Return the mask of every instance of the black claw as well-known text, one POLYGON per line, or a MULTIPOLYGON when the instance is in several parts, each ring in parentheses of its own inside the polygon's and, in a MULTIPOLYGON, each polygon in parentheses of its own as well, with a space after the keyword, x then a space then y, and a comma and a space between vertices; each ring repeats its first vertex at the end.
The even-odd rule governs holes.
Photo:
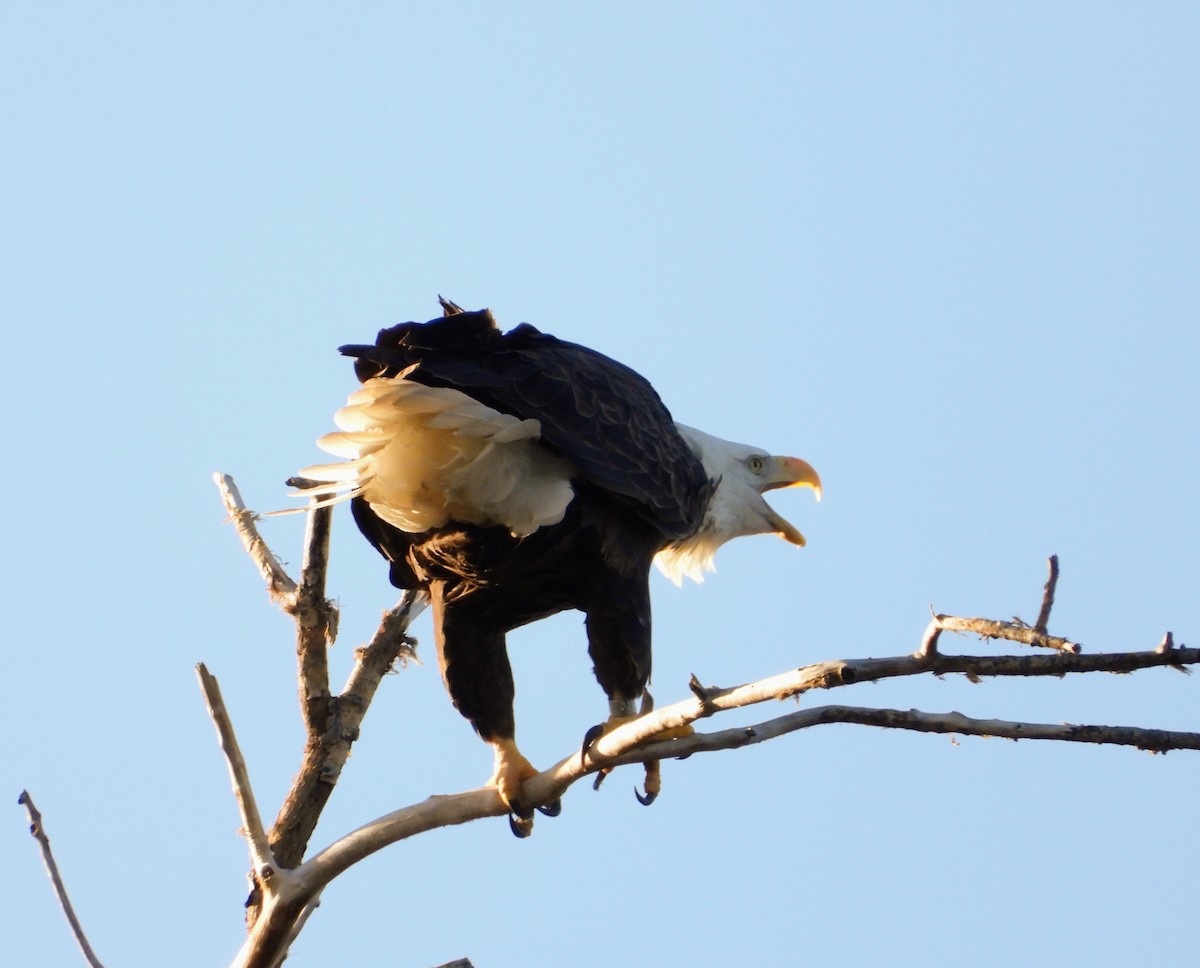
POLYGON ((586 756, 591 747, 605 732, 605 724, 597 724, 588 729, 583 739, 580 754, 581 765, 583 765, 586 756))
POLYGON ((644 806, 649 806, 657 800, 658 793, 648 793, 644 796, 635 786, 635 795, 638 801, 644 806))
POLYGON ((508 814, 508 820, 511 832, 519 839, 524 839, 530 836, 532 832, 532 819, 520 817, 514 813, 508 814))
POLYGON ((605 770, 600 770, 595 776, 593 783, 593 790, 597 792, 609 772, 605 770))
POLYGON ((562 811, 562 803, 561 799, 557 799, 551 803, 538 806, 536 809, 544 815, 548 817, 558 817, 562 811))

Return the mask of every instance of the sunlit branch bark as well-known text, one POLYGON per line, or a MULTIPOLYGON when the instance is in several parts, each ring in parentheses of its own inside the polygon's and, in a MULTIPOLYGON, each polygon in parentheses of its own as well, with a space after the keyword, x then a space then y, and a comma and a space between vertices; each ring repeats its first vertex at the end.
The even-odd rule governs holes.
POLYGON ((358 738, 361 724, 383 677, 399 659, 403 661, 412 656, 412 641, 406 634, 409 623, 424 607, 423 598, 406 596, 395 608, 386 613, 370 643, 359 651, 345 690, 341 695, 329 697, 321 730, 308 736, 300 769, 281 807, 271 832, 271 841, 276 859, 282 867, 293 867, 300 863, 324 807, 348 759, 352 745, 358 738))
POLYGON ((355 663, 342 691, 343 698, 356 697, 356 703, 365 709, 382 679, 399 662, 402 666, 411 661, 416 661, 415 642, 406 635, 411 622, 428 606, 428 597, 422 592, 407 592, 402 594, 397 605, 383 614, 380 625, 369 643, 355 652, 355 663))
POLYGON ((285 609, 296 620, 298 679, 302 717, 310 742, 316 741, 324 729, 329 716, 330 689, 327 650, 336 637, 338 612, 326 596, 326 577, 328 569, 332 516, 332 508, 326 507, 311 509, 307 516, 301 579, 292 603, 285 609))
MULTIPOLYGON (((302 718, 305 728, 305 746, 302 761, 268 836, 270 865, 255 864, 246 920, 251 927, 258 918, 264 898, 263 870, 274 877, 268 895, 288 880, 282 875, 301 862, 315 827, 346 762, 368 708, 384 675, 400 662, 415 658, 412 640, 405 635, 410 622, 427 605, 424 595, 409 595, 385 615, 371 642, 356 652, 354 665, 341 696, 331 694, 327 649, 336 636, 338 612, 326 596, 332 508, 309 508, 304 544, 304 555, 299 585, 286 576, 254 525, 255 515, 246 508, 231 477, 218 473, 215 478, 244 546, 267 581, 271 596, 294 620, 296 627, 297 675, 302 718)), ((290 483, 302 489, 307 482, 294 478, 290 483)))
MULTIPOLYGON (((522 802, 545 805, 557 799, 575 782, 596 770, 653 759, 677 759, 698 753, 749 745, 812 726, 840 722, 934 732, 1124 745, 1162 752, 1174 749, 1200 749, 1200 734, 1117 726, 1048 725, 968 718, 959 713, 935 713, 829 705, 788 714, 751 726, 660 742, 646 742, 647 738, 664 729, 751 704, 789 698, 813 688, 833 688, 895 676, 962 672, 969 675, 1054 675, 1092 671, 1126 672, 1158 666, 1200 663, 1200 649, 1178 649, 1168 662, 1157 651, 1083 656, 1066 653, 1052 656, 942 657, 932 664, 912 656, 822 663, 730 689, 706 690, 704 698, 692 698, 652 712, 598 739, 586 755, 574 752, 522 786, 522 802)), ((292 890, 320 889, 350 866, 388 845, 435 828, 507 813, 495 789, 486 788, 433 798, 386 815, 335 842, 295 870, 292 890)))
POLYGON ((231 522, 234 526, 247 553, 266 582, 271 599, 287 609, 294 603, 297 587, 259 533, 255 524, 256 515, 247 509, 232 477, 219 472, 213 475, 231 522))
POLYGON ((85 959, 92 968, 103 968, 86 937, 69 898, 51 849, 48 836, 45 831, 41 813, 36 807, 27 791, 21 791, 18 802, 26 807, 30 825, 30 833, 38 842, 41 849, 44 865, 51 880, 54 891, 74 937, 85 959))
MULTIPOLYGON (((585 756, 575 751, 522 786, 522 801, 528 804, 548 804, 558 799, 579 779, 598 770, 651 760, 683 758, 698 753, 752 745, 812 726, 841 722, 940 733, 1125 745, 1160 752, 1176 749, 1200 750, 1200 734, 1133 727, 1060 724, 1056 725, 973 719, 956 712, 936 713, 828 705, 786 714, 751 726, 689 736, 665 742, 647 742, 660 731, 748 705, 796 697, 813 689, 830 689, 901 676, 959 673, 975 679, 991 676, 1050 676, 1099 671, 1126 673, 1165 665, 1182 671, 1200 661, 1200 649, 1176 648, 1169 636, 1155 651, 1084 655, 1067 652, 1036 656, 913 655, 819 663, 751 683, 724 689, 707 688, 692 680, 693 697, 650 713, 598 739, 585 756)), ((290 872, 276 895, 269 898, 237 965, 251 966, 268 963, 257 959, 272 950, 272 938, 287 936, 291 920, 336 877, 364 858, 393 843, 436 828, 505 815, 507 809, 493 788, 486 788, 430 799, 388 814, 339 839, 290 872)))
MULTIPOLYGON (((584 753, 576 751, 522 785, 521 801, 530 806, 554 803, 580 778, 632 763, 645 763, 759 743, 819 724, 844 723, 930 732, 1125 745, 1151 750, 1200 749, 1200 734, 1122 726, 1054 725, 972 719, 957 712, 941 713, 829 705, 790 712, 751 726, 699 733, 668 741, 655 740, 656 735, 731 710, 764 702, 798 698, 814 689, 835 689, 902 676, 962 674, 973 680, 996 676, 1055 676, 1098 671, 1125 673, 1167 665, 1181 671, 1200 662, 1200 650, 1176 647, 1170 634, 1152 651, 1082 654, 1079 644, 1047 633, 1058 577, 1058 559, 1052 556, 1036 624, 935 614, 915 654, 817 663, 728 689, 705 686, 692 677, 690 698, 645 714, 596 740, 584 753), (937 646, 944 631, 966 632, 1055 650, 1052 655, 943 655, 937 646)), ((407 595, 384 617, 370 643, 355 652, 354 664, 341 695, 330 695, 326 651, 337 615, 325 599, 324 576, 328 557, 329 509, 310 512, 303 577, 291 600, 281 603, 296 618, 301 699, 308 736, 303 763, 269 837, 276 865, 269 891, 251 894, 247 939, 234 964, 240 968, 272 968, 279 963, 328 884, 359 861, 393 843, 433 829, 508 813, 494 787, 431 798, 389 813, 340 838, 304 862, 308 842, 384 674, 415 657, 406 628, 428 602, 423 595, 407 595)), ((264 553, 242 538, 252 556, 264 553)))
POLYGON ((261 881, 268 883, 272 880, 276 867, 269 846, 267 837, 253 793, 248 771, 217 681, 203 664, 195 666, 208 711, 216 729, 221 749, 225 757, 244 832, 246 836, 253 868, 261 881))
POLYGON ((969 618, 936 614, 932 623, 938 631, 970 632, 989 639, 1003 639, 1037 647, 1052 649, 1068 653, 1077 653, 1081 651, 1080 645, 1063 638, 1047 635, 1044 631, 1021 623, 1000 621, 981 618, 969 618))
POLYGON ((616 762, 637 762, 639 757, 662 749, 680 759, 695 753, 737 748, 762 742, 814 726, 842 723, 927 732, 1013 739, 1028 739, 1127 746, 1162 754, 1172 750, 1200 750, 1200 733, 1117 726, 1066 724, 1043 724, 968 717, 958 712, 932 713, 915 710, 827 705, 795 712, 751 726, 701 734, 662 744, 647 745, 635 754, 624 753, 616 762))

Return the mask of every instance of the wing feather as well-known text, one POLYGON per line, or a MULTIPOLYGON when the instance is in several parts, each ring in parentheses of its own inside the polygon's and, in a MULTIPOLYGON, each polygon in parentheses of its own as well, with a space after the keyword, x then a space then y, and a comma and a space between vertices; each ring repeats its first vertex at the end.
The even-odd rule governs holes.
POLYGON ((410 382, 456 389, 488 408, 540 426, 542 443, 571 463, 578 476, 613 495, 672 540, 688 536, 698 528, 713 487, 699 461, 678 432, 670 413, 648 381, 630 368, 595 351, 545 335, 527 324, 501 335, 488 312, 462 314, 424 324, 408 323, 381 332, 375 345, 343 346, 343 353, 357 358, 356 371, 362 375, 395 375, 407 369, 410 382))

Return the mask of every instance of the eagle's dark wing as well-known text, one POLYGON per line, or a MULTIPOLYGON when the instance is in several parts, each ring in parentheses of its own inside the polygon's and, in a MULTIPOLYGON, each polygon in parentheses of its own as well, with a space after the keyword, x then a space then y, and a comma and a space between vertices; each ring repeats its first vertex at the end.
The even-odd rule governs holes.
POLYGON ((381 331, 375 345, 342 346, 342 353, 357 358, 356 370, 363 381, 375 376, 394 376, 413 363, 420 364, 407 378, 431 386, 454 387, 489 407, 522 419, 534 418, 542 425, 542 442, 571 462, 580 477, 617 498, 671 540, 687 537, 698 528, 713 487, 700 462, 677 431, 671 415, 651 385, 635 371, 595 351, 545 335, 527 324, 501 335, 487 311, 457 314, 423 324, 407 323, 381 331))

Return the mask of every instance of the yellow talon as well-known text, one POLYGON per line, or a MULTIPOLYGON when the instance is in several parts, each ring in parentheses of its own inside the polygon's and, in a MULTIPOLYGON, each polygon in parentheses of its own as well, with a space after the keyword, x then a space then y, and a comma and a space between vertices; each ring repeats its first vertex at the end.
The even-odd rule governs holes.
POLYGON ((501 798, 511 812, 518 815, 527 811, 520 806, 520 789, 523 781, 537 775, 539 771, 521 754, 513 738, 502 738, 489 741, 493 747, 495 756, 493 773, 487 785, 496 787, 501 798))
MULTIPOLYGON (((647 701, 648 695, 644 699, 641 714, 612 714, 605 723, 591 729, 585 739, 581 756, 585 754, 595 740, 636 719, 652 709, 652 700, 647 701)), ((644 765, 646 773, 644 788, 646 793, 635 790, 635 794, 640 803, 647 806, 654 802, 661 790, 661 769, 659 760, 645 760, 644 765)), ((642 743, 650 743, 681 738, 694 734, 694 729, 690 723, 675 727, 670 727, 659 731, 646 738, 642 743)), ((597 790, 609 771, 607 767, 598 771, 593 787, 597 790)))

